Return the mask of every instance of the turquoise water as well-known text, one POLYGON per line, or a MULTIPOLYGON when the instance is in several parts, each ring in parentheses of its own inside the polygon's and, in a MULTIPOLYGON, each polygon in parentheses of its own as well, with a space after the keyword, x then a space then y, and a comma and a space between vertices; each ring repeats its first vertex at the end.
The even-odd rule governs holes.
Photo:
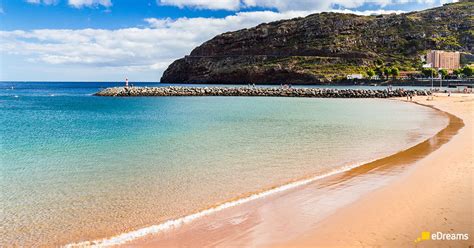
POLYGON ((204 209, 211 206, 308 176, 323 174, 336 169, 381 157, 413 145, 430 136, 447 124, 447 120, 431 109, 411 104, 388 100, 362 99, 326 99, 239 97, 96 98, 90 94, 112 84, 58 83, 0 83, 1 187, 1 216, 0 245, 60 245, 83 240, 98 239, 158 223, 204 209))

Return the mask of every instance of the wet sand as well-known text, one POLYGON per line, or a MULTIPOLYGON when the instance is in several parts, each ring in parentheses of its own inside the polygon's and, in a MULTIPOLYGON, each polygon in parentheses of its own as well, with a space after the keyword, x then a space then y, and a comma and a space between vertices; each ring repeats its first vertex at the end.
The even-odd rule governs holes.
MULTIPOLYGON (((208 215, 176 228, 138 239, 126 244, 126 246, 175 247, 314 247, 392 246, 396 247, 413 246, 415 240, 422 231, 445 231, 472 232, 472 116, 473 96, 453 95, 451 97, 437 96, 434 101, 427 102, 425 97, 417 97, 420 103, 430 105, 453 114, 443 113, 451 119, 449 125, 434 137, 413 147, 399 153, 311 183, 252 201, 208 215)), ((470 241, 458 243, 464 246, 470 241)))

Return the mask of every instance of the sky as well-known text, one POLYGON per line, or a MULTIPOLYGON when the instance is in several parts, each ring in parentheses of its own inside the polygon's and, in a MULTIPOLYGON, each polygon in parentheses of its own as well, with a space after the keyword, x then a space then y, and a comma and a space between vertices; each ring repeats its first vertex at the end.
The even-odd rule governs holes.
POLYGON ((384 13, 400 13, 436 7, 454 0, 0 0, 0 81, 123 81, 127 76, 131 82, 157 82, 168 65, 177 59, 189 54, 193 48, 221 33, 255 26, 261 23, 304 16, 314 13, 333 11, 366 15, 384 13))

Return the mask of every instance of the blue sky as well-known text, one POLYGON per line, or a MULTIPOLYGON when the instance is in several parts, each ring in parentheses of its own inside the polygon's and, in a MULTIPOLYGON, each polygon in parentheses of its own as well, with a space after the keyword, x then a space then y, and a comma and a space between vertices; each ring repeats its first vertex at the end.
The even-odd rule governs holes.
POLYGON ((133 0, 0 0, 0 37, 2 45, 0 49, 0 81, 120 81, 127 76, 133 81, 158 81, 162 73, 172 61, 187 54, 196 46, 220 33, 254 26, 260 23, 296 17, 324 11, 336 11, 361 14, 382 13, 398 13, 435 7, 450 1, 430 0, 133 0))

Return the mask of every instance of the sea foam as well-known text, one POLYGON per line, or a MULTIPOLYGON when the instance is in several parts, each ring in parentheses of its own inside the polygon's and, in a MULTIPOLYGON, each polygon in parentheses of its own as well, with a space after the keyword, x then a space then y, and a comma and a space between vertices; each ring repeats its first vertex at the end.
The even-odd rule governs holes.
POLYGON ((112 237, 99 240, 78 242, 65 245, 66 248, 81 247, 108 247, 123 244, 150 235, 155 234, 172 229, 178 228, 185 224, 192 222, 198 219, 226 209, 269 196, 273 194, 303 186, 321 179, 340 173, 345 172, 360 166, 378 160, 376 159, 373 160, 354 164, 341 167, 324 174, 293 182, 279 186, 263 192, 253 194, 249 196, 232 201, 227 202, 217 206, 179 218, 171 220, 155 225, 120 234, 112 237))

